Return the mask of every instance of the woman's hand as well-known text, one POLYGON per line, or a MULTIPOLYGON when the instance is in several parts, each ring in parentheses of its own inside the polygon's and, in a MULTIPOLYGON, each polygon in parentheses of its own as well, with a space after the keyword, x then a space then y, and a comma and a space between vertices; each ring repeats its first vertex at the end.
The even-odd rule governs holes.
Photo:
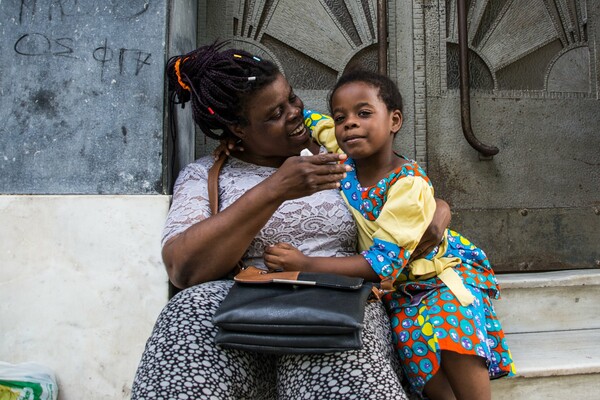
POLYGON ((216 161, 220 157, 223 152, 228 156, 230 156, 232 152, 242 152, 244 149, 239 142, 233 139, 225 139, 221 140, 219 145, 213 152, 213 156, 216 161))
POLYGON ((432 221, 423 235, 417 247, 411 255, 410 259, 411 261, 427 255, 442 241, 444 234, 451 221, 451 213, 449 205, 445 201, 436 198, 436 210, 432 221))
POLYGON ((311 156, 300 156, 288 158, 277 171, 269 178, 265 182, 269 187, 270 193, 278 198, 285 200, 295 199, 307 196, 323 190, 334 189, 339 188, 341 180, 346 176, 346 172, 350 171, 351 167, 347 165, 339 163, 348 157, 343 154, 328 153, 311 156))
POLYGON ((299 250, 293 246, 287 243, 276 243, 275 245, 267 247, 265 250, 264 257, 265 265, 270 269, 276 270, 301 271, 305 271, 309 263, 310 257, 306 256, 299 250))

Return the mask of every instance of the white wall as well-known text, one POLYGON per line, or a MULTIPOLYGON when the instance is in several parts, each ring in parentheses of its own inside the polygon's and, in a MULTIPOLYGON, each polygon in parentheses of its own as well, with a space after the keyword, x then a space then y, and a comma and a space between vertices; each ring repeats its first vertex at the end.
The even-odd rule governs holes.
POLYGON ((128 399, 134 374, 147 338, 158 315, 168 298, 168 281, 160 255, 160 237, 169 204, 169 196, 0 196, 0 361, 15 363, 33 361, 46 365, 55 372, 59 386, 59 400, 99 399, 128 399))

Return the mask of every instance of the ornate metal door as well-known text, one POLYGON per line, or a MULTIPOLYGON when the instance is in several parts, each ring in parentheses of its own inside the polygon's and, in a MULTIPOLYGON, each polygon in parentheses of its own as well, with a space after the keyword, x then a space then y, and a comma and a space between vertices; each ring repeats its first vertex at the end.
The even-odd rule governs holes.
POLYGON ((594 268, 600 266, 600 122, 598 40, 600 16, 600 2, 584 0, 467 0, 467 16, 472 118, 473 128, 481 142, 499 147, 499 153, 491 159, 482 159, 463 139, 460 120, 458 42, 458 0, 436 1, 414 0, 412 9, 423 14, 422 25, 415 24, 414 38, 423 37, 417 46, 424 55, 418 67, 426 69, 426 84, 416 89, 425 91, 427 108, 421 115, 426 119, 426 156, 429 172, 437 186, 439 195, 451 202, 456 214, 454 223, 487 251, 497 270, 529 271, 574 268, 594 268))
MULTIPOLYGON (((600 122, 598 40, 600 16, 600 3, 583 0, 466 0, 467 11, 472 128, 481 141, 497 146, 501 152, 492 158, 480 158, 464 139, 461 126, 459 82, 457 2, 464 0, 387 0, 388 73, 398 84, 405 98, 405 122, 396 144, 398 151, 417 160, 426 167, 437 189, 437 195, 450 203, 454 211, 453 226, 484 248, 499 271, 600 267, 600 122)), ((234 45, 275 61, 308 107, 325 111, 327 92, 344 69, 357 63, 377 70, 377 0, 206 0, 199 3, 199 43, 208 43, 217 38, 232 38, 234 45)), ((201 138, 197 143, 197 154, 206 153, 206 145, 201 138)))

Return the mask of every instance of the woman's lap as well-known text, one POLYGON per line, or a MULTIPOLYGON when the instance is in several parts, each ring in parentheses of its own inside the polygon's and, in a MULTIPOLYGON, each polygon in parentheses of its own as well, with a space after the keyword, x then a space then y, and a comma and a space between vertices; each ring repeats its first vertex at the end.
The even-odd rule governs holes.
POLYGON ((363 337, 364 347, 360 350, 330 354, 272 356, 218 348, 214 344, 214 337, 218 329, 211 324, 212 316, 231 286, 232 281, 217 281, 203 284, 182 291, 169 302, 160 315, 144 352, 134 381, 132 399, 264 399, 271 398, 290 399, 313 398, 326 399, 340 398, 349 399, 386 398, 403 399, 404 393, 397 375, 397 362, 393 350, 388 318, 380 302, 367 305, 363 337))
POLYGON ((212 315, 225 296, 231 285, 232 281, 216 281, 193 287, 178 293, 161 312, 143 355, 134 381, 132 399, 228 399, 259 398, 256 389, 272 375, 271 381, 274 382, 274 364, 270 358, 233 350, 220 350, 214 347, 214 339, 217 329, 211 323, 212 315))
POLYGON ((277 367, 279 399, 382 399, 386 398, 402 400, 406 398, 397 373, 398 367, 397 361, 391 341, 391 334, 388 317, 381 303, 369 303, 366 308, 363 336, 363 348, 359 350, 336 353, 296 356, 288 355, 280 357, 277 367))

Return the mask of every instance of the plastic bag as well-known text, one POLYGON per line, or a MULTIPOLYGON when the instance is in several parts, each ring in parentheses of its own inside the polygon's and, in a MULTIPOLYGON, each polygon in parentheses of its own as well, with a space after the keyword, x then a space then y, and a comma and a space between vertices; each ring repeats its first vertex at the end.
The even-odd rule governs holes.
POLYGON ((31 363, 12 364, 0 361, 0 400, 57 400, 58 394, 58 386, 53 372, 48 368, 42 365, 35 363, 31 363))

